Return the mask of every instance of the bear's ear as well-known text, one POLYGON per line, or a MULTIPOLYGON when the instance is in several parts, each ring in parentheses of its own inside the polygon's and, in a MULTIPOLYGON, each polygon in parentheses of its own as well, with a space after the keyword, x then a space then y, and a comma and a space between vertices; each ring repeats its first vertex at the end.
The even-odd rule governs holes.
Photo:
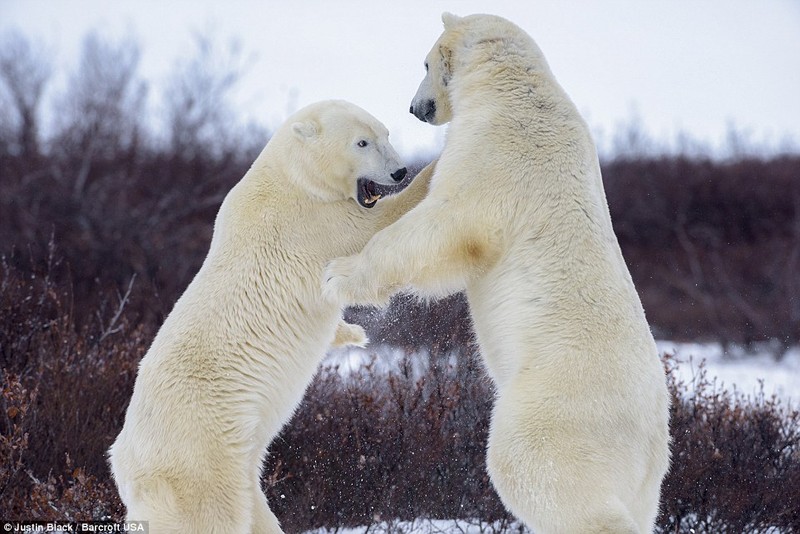
POLYGON ((442 21, 445 29, 449 29, 456 25, 462 18, 449 12, 442 12, 442 21))
POLYGON ((444 45, 440 45, 439 50, 441 60, 442 68, 441 67, 442 82, 444 86, 447 86, 449 82, 452 77, 452 50, 444 45))
POLYGON ((313 121, 305 121, 303 122, 296 122, 292 124, 292 130, 297 137, 304 141, 312 138, 317 135, 317 128, 313 121))

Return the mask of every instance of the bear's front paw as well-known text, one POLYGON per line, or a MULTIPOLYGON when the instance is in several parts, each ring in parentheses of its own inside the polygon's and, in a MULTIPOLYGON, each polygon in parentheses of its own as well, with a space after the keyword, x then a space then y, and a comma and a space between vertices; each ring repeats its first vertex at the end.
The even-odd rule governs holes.
POLYGON ((382 295, 372 278, 366 275, 366 270, 361 267, 361 258, 358 254, 353 256, 334 259, 327 266, 323 274, 323 280, 322 289, 323 297, 332 302, 343 304, 370 304, 378 306, 385 304, 388 299, 388 295, 382 295))
POLYGON ((338 324, 335 337, 332 343, 332 347, 337 348, 348 346, 353 346, 365 348, 369 341, 363 328, 359 325, 347 323, 343 320, 338 324))

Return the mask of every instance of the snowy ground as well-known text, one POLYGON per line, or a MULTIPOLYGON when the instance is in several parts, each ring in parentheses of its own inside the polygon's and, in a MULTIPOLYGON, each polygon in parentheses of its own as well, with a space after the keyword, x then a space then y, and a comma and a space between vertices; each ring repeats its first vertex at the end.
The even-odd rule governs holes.
POLYGON ((489 523, 479 520, 443 520, 417 519, 412 521, 400 521, 380 522, 368 527, 343 528, 335 530, 319 529, 305 533, 308 534, 345 534, 480 534, 526 532, 517 522, 512 524, 504 523, 489 523))
MULTIPOLYGON (((440 534, 504 534, 529 532, 518 524, 509 524, 489 523, 476 520, 472 521, 466 520, 440 520, 418 519, 413 521, 399 521, 378 523, 369 527, 344 528, 333 530, 321 529, 307 532, 306 534, 440 534)), ((783 534, 779 529, 770 529, 766 531, 760 531, 761 534, 783 534)))
POLYGON ((657 344, 660 352, 674 354, 678 363, 676 370, 679 377, 688 385, 696 372, 701 361, 704 361, 708 379, 716 379, 716 385, 728 390, 735 390, 745 395, 754 396, 763 382, 764 394, 768 398, 774 395, 785 402, 797 407, 800 402, 800 347, 794 347, 787 351, 779 361, 775 357, 776 350, 774 346, 768 345, 748 351, 738 347, 730 347, 726 353, 720 344, 678 343, 660 340, 657 344))
MULTIPOLYGON (((800 347, 793 347, 778 360, 775 356, 779 349, 770 344, 748 350, 733 346, 725 350, 719 343, 680 343, 668 341, 657 341, 659 352, 673 354, 678 364, 675 372, 684 383, 691 384, 701 362, 705 362, 707 378, 711 381, 715 379, 718 387, 750 396, 755 395, 763 382, 764 393, 767 398, 775 395, 784 402, 796 407, 800 402, 800 347)), ((341 373, 347 374, 370 362, 387 370, 402 358, 403 352, 399 349, 385 347, 333 351, 326 361, 326 365, 337 365, 341 373)), ((415 358, 416 364, 415 372, 421 374, 425 372, 424 363, 427 358, 415 358)))

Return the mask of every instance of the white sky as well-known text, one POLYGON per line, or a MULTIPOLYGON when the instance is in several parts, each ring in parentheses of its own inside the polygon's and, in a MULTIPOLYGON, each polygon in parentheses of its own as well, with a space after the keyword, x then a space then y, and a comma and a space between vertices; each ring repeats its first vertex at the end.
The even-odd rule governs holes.
POLYGON ((95 28, 105 37, 133 35, 142 47, 141 73, 151 82, 151 93, 162 83, 175 59, 194 52, 193 33, 212 29, 221 43, 237 38, 246 54, 255 58, 240 85, 237 99, 245 115, 273 129, 294 109, 321 99, 343 98, 364 107, 387 125, 400 154, 439 151, 443 130, 422 123, 408 113, 410 101, 423 74, 423 58, 441 31, 440 13, 446 10, 462 15, 483 11, 505 16, 527 30, 541 46, 555 74, 594 129, 600 143, 607 145, 618 126, 636 116, 654 138, 672 143, 679 131, 719 148, 731 124, 751 136, 751 141, 776 147, 791 139, 794 147, 800 146, 800 2, 796 0, 605 0, 601 1, 505 0, 397 0, 391 3, 379 0, 239 0, 217 1, 189 0, 0 0, 0 31, 15 28, 43 40, 54 52, 57 69, 74 67, 84 34, 95 28))

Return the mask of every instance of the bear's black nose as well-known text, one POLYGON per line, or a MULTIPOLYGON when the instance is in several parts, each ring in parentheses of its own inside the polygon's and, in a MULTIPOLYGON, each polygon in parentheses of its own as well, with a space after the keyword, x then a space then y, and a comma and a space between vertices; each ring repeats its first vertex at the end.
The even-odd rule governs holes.
POLYGON ((415 107, 413 102, 409 110, 409 111, 421 121, 430 123, 434 119, 436 112, 436 105, 434 100, 430 99, 423 102, 415 107))
POLYGON ((407 173, 407 171, 406 167, 403 167, 390 174, 390 175, 394 181, 399 182, 403 180, 407 173))

